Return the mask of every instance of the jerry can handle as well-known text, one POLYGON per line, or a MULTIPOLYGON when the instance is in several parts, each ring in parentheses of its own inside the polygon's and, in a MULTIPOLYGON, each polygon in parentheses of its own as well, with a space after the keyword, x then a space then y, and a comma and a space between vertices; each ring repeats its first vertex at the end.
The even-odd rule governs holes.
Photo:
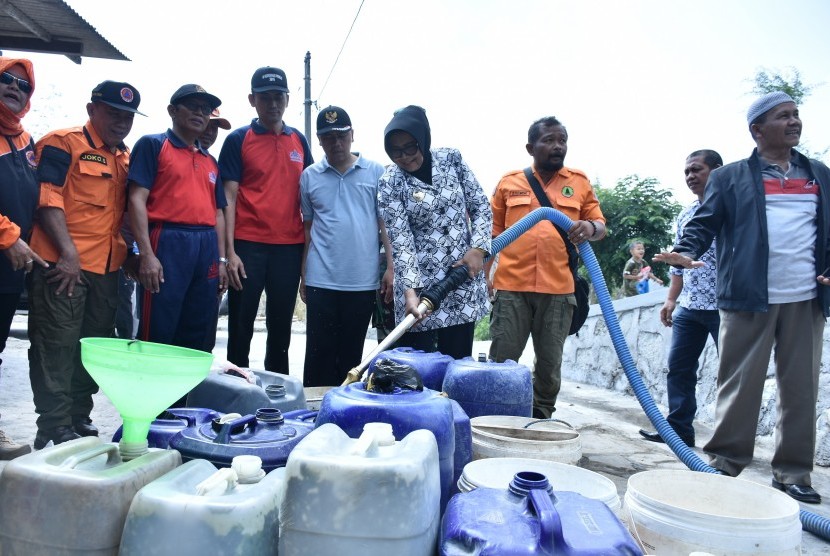
POLYGON ((102 443, 101 445, 71 456, 61 463, 60 468, 67 469, 72 469, 84 462, 103 454, 107 454, 107 464, 115 464, 121 461, 118 445, 111 443, 102 443))
POLYGON ((224 492, 232 491, 238 483, 238 477, 236 471, 230 468, 221 468, 210 476, 199 483, 195 487, 195 492, 197 496, 206 496, 211 492, 224 485, 224 492))
POLYGON ((555 553, 555 547, 558 539, 563 539, 562 526, 560 517, 551 500, 551 495, 544 489, 531 489, 528 494, 529 501, 540 522, 540 544, 543 554, 552 555, 555 553))
POLYGON ((235 432, 239 432, 249 425, 256 423, 257 419, 255 415, 249 414, 238 418, 224 422, 219 422, 219 430, 213 443, 220 444, 226 444, 230 443, 230 435, 235 432))

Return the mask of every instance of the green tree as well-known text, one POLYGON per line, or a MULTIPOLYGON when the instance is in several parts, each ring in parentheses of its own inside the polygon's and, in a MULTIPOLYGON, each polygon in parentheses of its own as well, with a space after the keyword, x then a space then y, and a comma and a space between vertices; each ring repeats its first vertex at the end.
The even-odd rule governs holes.
MULTIPOLYGON (((681 208, 669 190, 661 188, 658 180, 654 178, 641 178, 636 175, 631 175, 619 180, 613 188, 605 188, 595 184, 596 193, 607 224, 608 234, 603 240, 591 243, 609 289, 612 293, 622 286, 622 273, 625 263, 630 257, 628 245, 634 240, 643 242, 645 247, 645 259, 649 265, 653 255, 673 244, 673 224, 681 208)), ((652 271, 668 284, 668 266, 655 264, 652 271)))
POLYGON ((780 72, 761 68, 757 70, 753 80, 754 85, 752 91, 754 94, 761 95, 777 91, 783 91, 793 98, 797 105, 801 105, 803 101, 808 97, 816 86, 812 84, 805 84, 802 80, 800 72, 794 66, 788 69, 788 75, 784 75, 780 72))
MULTIPOLYGON (((759 96, 770 92, 781 91, 787 93, 800 106, 820 84, 807 84, 803 82, 802 77, 798 69, 790 66, 785 74, 780 71, 763 68, 759 68, 751 81, 753 84, 752 93, 759 96)), ((830 150, 829 146, 820 151, 813 151, 806 141, 802 140, 801 144, 796 148, 808 157, 821 160, 825 158, 830 150)))

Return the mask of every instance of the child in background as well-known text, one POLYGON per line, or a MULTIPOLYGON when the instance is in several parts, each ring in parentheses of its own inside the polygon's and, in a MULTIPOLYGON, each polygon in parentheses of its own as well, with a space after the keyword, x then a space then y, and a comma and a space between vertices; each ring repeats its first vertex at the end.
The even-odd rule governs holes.
POLYGON ((647 284, 649 279, 655 280, 658 284, 663 285, 662 280, 655 276, 651 271, 651 266, 645 266, 644 257, 645 250, 643 242, 635 241, 629 244, 629 249, 631 257, 626 263, 624 268, 623 275, 624 282, 623 286, 625 297, 632 296, 648 292, 647 284), (638 285, 642 283, 644 287, 638 285))

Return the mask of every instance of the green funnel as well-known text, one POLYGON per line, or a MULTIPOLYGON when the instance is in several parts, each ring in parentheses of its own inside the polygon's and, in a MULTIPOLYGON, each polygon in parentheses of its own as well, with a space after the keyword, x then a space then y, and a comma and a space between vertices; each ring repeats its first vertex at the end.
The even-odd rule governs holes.
POLYGON ((135 340, 90 337, 81 339, 81 359, 85 368, 118 410, 123 420, 122 447, 127 446, 145 452, 150 424, 161 412, 203 380, 208 375, 213 359, 211 353, 169 345, 135 340))

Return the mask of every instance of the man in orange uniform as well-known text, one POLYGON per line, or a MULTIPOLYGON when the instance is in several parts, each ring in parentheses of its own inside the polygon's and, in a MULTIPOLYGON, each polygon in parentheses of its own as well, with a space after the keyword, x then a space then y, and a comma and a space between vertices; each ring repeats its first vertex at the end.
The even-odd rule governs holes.
POLYGON ((126 206, 126 186, 129 152, 123 141, 130 132, 141 99, 138 90, 126 83, 104 81, 94 88, 87 109, 89 120, 84 126, 54 131, 42 138, 36 145, 40 191, 37 219, 30 246, 50 264, 50 270, 35 266, 29 288, 30 373, 38 426, 34 447, 41 450, 49 441, 57 444, 83 436, 97 436, 98 432, 91 422, 92 396, 99 388, 81 364, 79 339, 86 337, 109 337, 113 335, 118 295, 118 271, 127 256, 126 244, 121 232, 126 206))
MULTIPOLYGON (((562 237, 550 221, 537 224, 501 251, 491 288, 496 290, 490 329, 492 339, 490 358, 499 362, 519 359, 531 334, 535 352, 533 417, 548 418, 553 413, 560 386, 562 353, 576 304, 574 279, 568 263, 568 254, 562 237)), ((564 167, 568 136, 565 127, 553 116, 535 121, 529 128, 526 149, 533 158, 532 172, 553 206, 575 222, 567 232, 569 240, 574 244, 601 239, 605 234, 605 220, 589 180, 582 171, 564 167)), ((532 210, 541 206, 523 171, 518 170, 506 174, 499 183, 491 199, 494 238, 532 210)))

